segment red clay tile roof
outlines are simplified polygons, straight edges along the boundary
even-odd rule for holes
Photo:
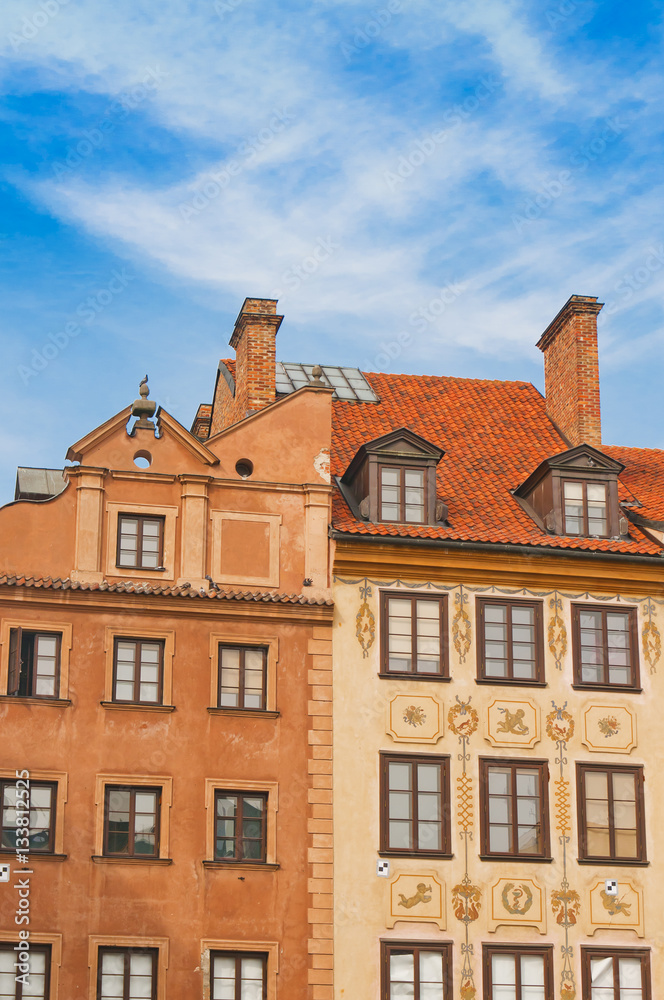
[[[663,550],[630,524],[630,540],[594,539],[552,536],[540,529],[510,494],[546,459],[569,448],[546,414],[545,399],[530,383],[465,379],[449,377],[363,373],[381,400],[378,404],[333,400],[332,474],[341,477],[361,445],[404,426],[446,451],[437,468],[438,497],[449,505],[448,527],[366,523],[354,517],[338,488],[333,497],[332,525],[336,530],[357,535],[401,536],[651,555],[659,555]],[[621,476],[621,499],[629,498],[632,491],[643,504],[638,513],[655,519],[664,516],[664,451],[602,447],[604,452],[628,466]]]
[[[221,359],[221,363],[223,363],[228,369],[233,379],[236,379],[236,359]]]
[[[198,590],[186,584],[181,586],[169,586],[153,585],[147,582],[123,581],[112,583],[105,581],[98,583],[80,583],[73,580],[47,577],[40,578],[3,574],[0,578],[0,586],[27,587],[41,589],[94,591],[114,593],[126,593],[187,598],[211,599],[273,603],[284,603],[315,606],[333,606],[333,601],[322,598],[311,598],[301,594],[280,594],[267,591],[237,591],[229,589],[211,590]]]

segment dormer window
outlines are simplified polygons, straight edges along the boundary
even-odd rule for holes
[[[618,477],[625,466],[588,445],[581,445],[544,461],[512,495],[544,531],[554,535],[593,538],[620,537],[627,534],[627,521],[621,516],[618,494]]]
[[[564,512],[564,534],[570,535],[606,537],[608,533],[607,528],[607,485],[582,481],[563,481]]]
[[[416,526],[444,522],[447,515],[447,506],[436,498],[436,468],[443,455],[442,450],[406,428],[402,428],[382,437],[366,443],[359,449],[339,483],[342,493],[357,519],[379,522]]]
[[[425,482],[425,470],[387,466],[380,466],[380,521],[407,523],[424,523],[426,507]]]

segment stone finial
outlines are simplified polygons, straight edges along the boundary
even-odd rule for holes
[[[312,380],[314,385],[323,385],[322,378],[323,370],[320,365],[315,365],[312,369]]]
[[[135,400],[132,406],[131,413],[138,418],[132,429],[132,433],[137,429],[149,429],[154,431],[155,427],[153,422],[150,418],[154,415],[156,408],[156,402],[147,399],[149,395],[148,378],[147,373],[139,385],[139,392],[140,398]]]

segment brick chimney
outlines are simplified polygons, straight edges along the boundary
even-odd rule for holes
[[[277,300],[246,298],[238,316],[230,342],[236,353],[236,389],[233,422],[240,420],[251,413],[259,410],[275,400],[276,396],[275,384],[276,336],[284,316],[276,315]]]
[[[547,412],[551,419],[574,446],[584,443],[601,448],[601,428],[597,325],[597,316],[603,306],[594,296],[572,296],[544,332],[537,345],[544,354],[545,370],[545,389]]]

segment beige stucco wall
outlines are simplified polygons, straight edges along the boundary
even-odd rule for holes
[[[334,674],[335,994],[339,1000],[378,1000],[380,993],[380,940],[453,941],[454,997],[482,997],[482,943],[513,942],[553,946],[555,997],[581,998],[580,946],[651,947],[653,997],[664,978],[664,933],[661,926],[661,900],[664,893],[664,864],[658,850],[664,825],[664,797],[657,791],[663,746],[660,700],[661,664],[656,639],[664,627],[664,600],[645,600],[646,593],[624,597],[627,604],[638,608],[641,693],[572,690],[571,600],[622,603],[616,592],[586,592],[581,578],[578,589],[561,592],[539,587],[525,591],[502,583],[493,594],[543,600],[546,688],[476,684],[475,598],[491,594],[496,578],[466,584],[437,567],[432,590],[424,577],[400,583],[345,576],[335,581]],[[450,755],[453,860],[390,858],[390,878],[376,877],[379,843],[379,751]],[[478,757],[548,759],[550,772],[549,803],[552,863],[480,861]],[[576,762],[644,764],[645,769],[645,805],[648,867],[577,864]],[[381,587],[448,594],[450,683],[388,679],[378,677],[380,648],[380,593]],[[390,702],[401,694],[435,714],[435,701],[441,705],[442,734],[436,743],[398,742],[388,733]],[[391,884],[400,875],[417,875],[429,885],[434,877],[443,885],[444,918],[439,923],[416,919],[417,907],[406,911],[390,904]],[[529,729],[540,728],[533,746],[493,746],[489,736],[489,707],[497,700],[503,703],[530,702]],[[563,973],[561,947],[565,945],[565,927],[556,922],[555,896],[565,876],[561,835],[568,836],[566,877],[581,901],[567,927],[576,992],[561,993]],[[596,888],[591,911],[590,890],[609,877],[631,885],[632,918],[644,900],[642,926],[632,929],[617,926],[626,917],[613,918],[604,910]],[[470,881],[481,891],[480,917],[467,923],[472,978],[462,972],[466,925],[455,916],[452,891],[464,878],[466,840]],[[468,737],[466,767],[472,811],[464,833],[462,740],[450,729],[449,710],[467,700],[477,713],[477,729]],[[608,741],[598,730],[598,717],[618,714],[621,732],[634,725],[637,744],[628,752],[607,752]],[[491,888],[502,879],[528,887],[535,897],[526,916],[510,915],[501,903],[502,882],[492,898]],[[551,721],[575,731],[565,745],[562,765],[558,745],[545,731],[554,705],[570,714]],[[561,601],[552,636],[556,656],[547,645],[557,597]],[[569,822],[555,793],[558,788],[568,800]],[[541,918],[536,926],[531,925],[539,905],[538,888],[541,892]],[[612,929],[595,926],[599,919],[614,922]],[[453,724],[472,718],[458,710]],[[390,929],[392,909],[399,918]],[[554,785],[562,777],[569,785]],[[471,643],[464,649],[464,634]]]

